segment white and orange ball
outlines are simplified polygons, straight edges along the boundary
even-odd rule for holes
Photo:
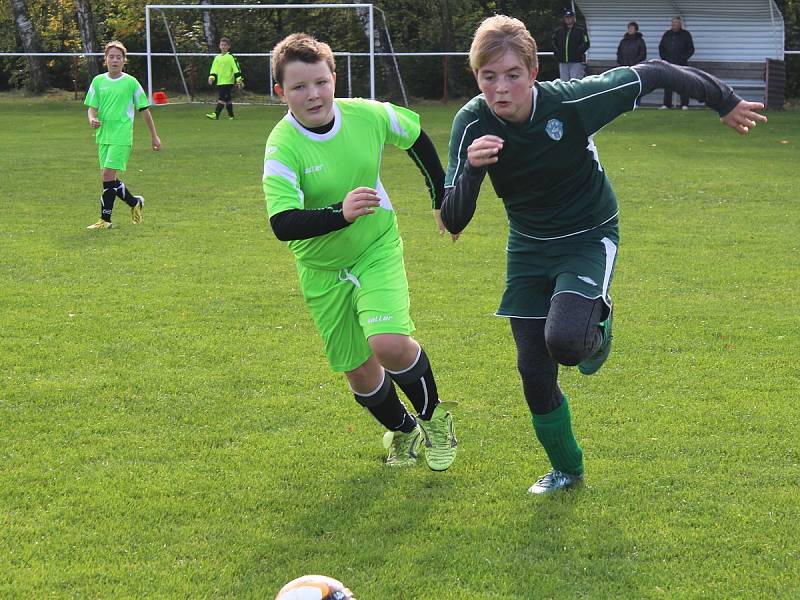
[[[307,575],[293,580],[283,586],[276,596],[275,600],[356,600],[349,589],[336,579],[320,575]]]

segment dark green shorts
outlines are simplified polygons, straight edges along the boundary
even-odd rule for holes
[[[602,298],[610,308],[611,304],[609,291],[615,264],[619,237],[616,219],[615,221],[584,233],[552,240],[538,240],[527,238],[513,231],[509,233],[507,252],[507,273],[506,288],[496,315],[507,317],[534,318],[547,318],[552,297],[559,293],[572,292],[591,299]]]

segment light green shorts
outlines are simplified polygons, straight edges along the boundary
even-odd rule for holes
[[[367,341],[372,335],[387,333],[409,335],[415,330],[410,315],[410,301],[403,259],[402,241],[398,239],[392,246],[377,247],[355,265],[338,271],[313,269],[297,263],[303,295],[323,341],[324,350],[331,368],[338,372],[350,371],[362,365],[372,354]]]
[[[113,169],[123,171],[127,171],[127,164],[132,148],[130,145],[106,144],[98,144],[98,150],[99,160],[101,168]]]

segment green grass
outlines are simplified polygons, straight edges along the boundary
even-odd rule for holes
[[[518,380],[508,323],[492,316],[504,285],[505,217],[487,182],[475,219],[456,245],[436,234],[421,179],[404,152],[386,153],[383,180],[396,206],[404,239],[417,336],[432,358],[442,396],[461,402],[455,417],[462,450],[448,473],[433,473],[423,467],[397,472],[382,467],[381,429],[355,404],[341,375],[331,374],[299,292],[293,258],[268,227],[260,184],[264,141],[281,108],[238,107],[238,121],[207,122],[203,107],[171,106],[153,111],[165,149],[150,153],[144,123],[136,123],[137,143],[125,181],[147,199],[144,224],[131,226],[126,206],[118,202],[113,231],[86,231],[98,214],[99,181],[95,146],[79,102],[0,102],[4,126],[0,210],[0,597],[271,598],[283,582],[316,571],[343,579],[361,599],[797,597],[800,593],[800,431],[798,337],[800,112],[774,113],[747,138],[722,127],[712,112],[637,112],[620,118],[596,136],[601,158],[620,198],[622,240],[615,282],[615,347],[608,364],[593,378],[561,369],[588,470],[583,490],[551,498],[531,498],[524,490],[549,467],[534,437]],[[450,123],[457,106],[424,105],[423,122],[444,155]]]

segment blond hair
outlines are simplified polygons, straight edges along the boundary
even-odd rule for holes
[[[121,42],[114,40],[112,40],[105,45],[104,52],[104,56],[107,56],[109,51],[113,48],[116,48],[122,52],[124,59],[127,54],[127,50],[125,46]]]
[[[280,85],[282,85],[285,67],[288,63],[296,61],[312,64],[323,61],[328,65],[331,73],[335,73],[335,60],[330,46],[305,33],[296,33],[288,36],[279,42],[272,51],[272,71],[274,80]]]
[[[537,50],[536,42],[521,20],[503,15],[495,15],[484,20],[479,26],[476,31],[470,48],[469,59],[471,69],[475,71],[509,51],[513,52],[521,60],[528,70],[532,71],[538,67]]]

